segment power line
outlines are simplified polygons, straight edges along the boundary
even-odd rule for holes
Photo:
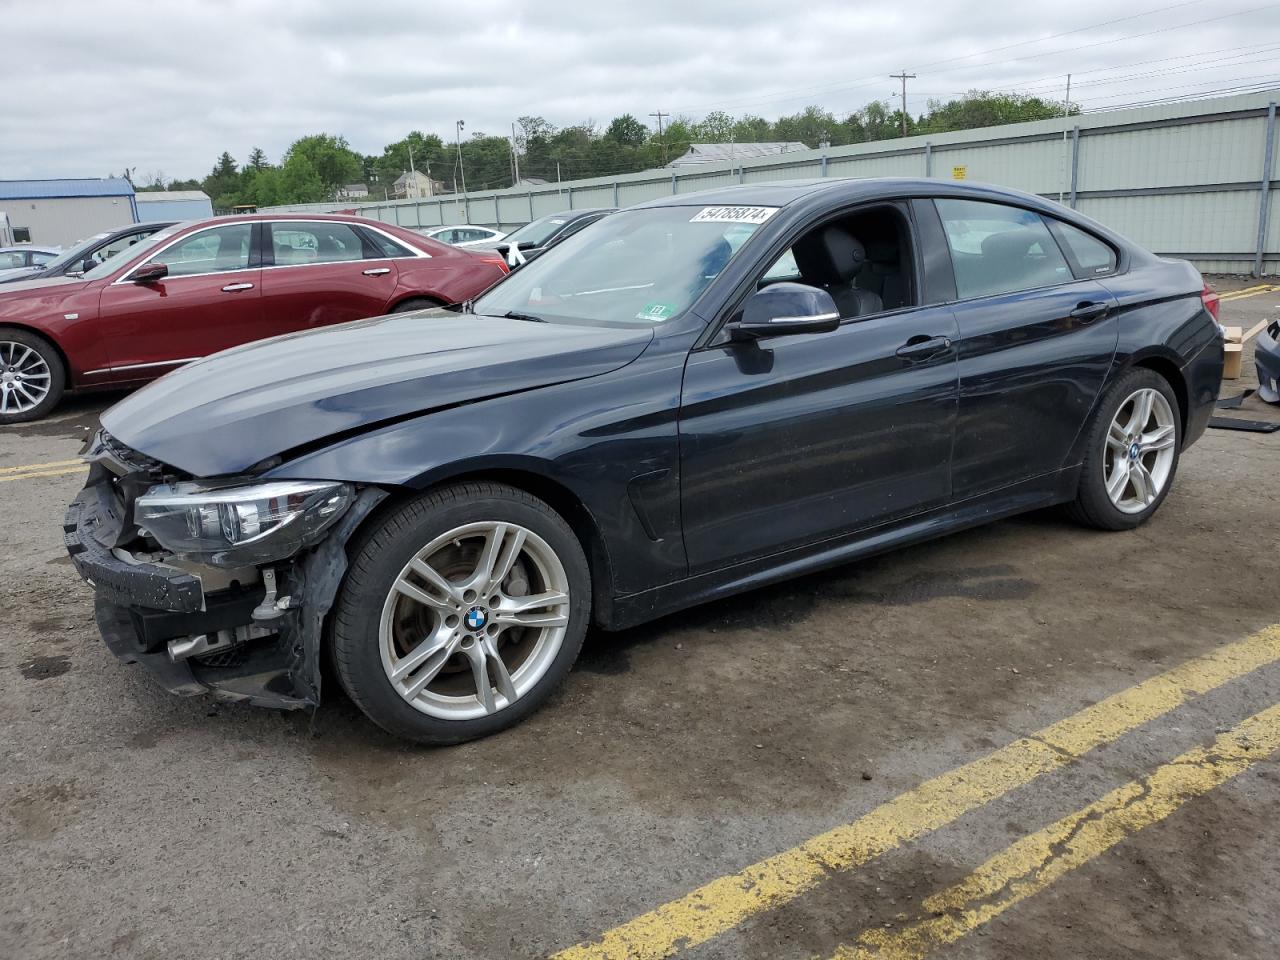
[[[1047,52],[1039,52],[1011,58],[955,67],[952,72],[990,68],[1033,58],[1051,58],[1082,50],[1155,35],[1244,15],[1277,6],[1276,4],[1265,4],[1256,7],[1155,29]],[[794,100],[804,95],[866,88],[874,85],[877,76],[873,75],[846,82],[777,92],[766,97],[725,101],[707,106],[726,105],[745,106]],[[1046,37],[920,65],[917,70],[1001,51],[1022,45],[1040,42],[1158,13],[1162,13],[1199,2],[1203,0],[1185,0],[1183,2],[1081,28]]]

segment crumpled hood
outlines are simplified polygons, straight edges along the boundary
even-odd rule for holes
[[[103,427],[126,446],[199,477],[239,473],[274,455],[339,434],[465,402],[598,375],[617,369],[638,357],[653,336],[650,328],[603,328],[522,321],[436,310],[383,317],[275,338],[225,351],[178,369],[124,399],[102,415]]]

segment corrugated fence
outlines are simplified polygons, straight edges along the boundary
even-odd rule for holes
[[[413,228],[465,222],[512,229],[541,216],[573,208],[629,205],[661,197],[735,184],[818,177],[924,176],[996,183],[1060,200],[1158,253],[1190,259],[1205,272],[1274,274],[1280,267],[1280,195],[1277,189],[1277,91],[1083,115],[1073,117],[793,153],[784,157],[719,163],[523,188],[358,205],[359,214]],[[351,209],[351,204],[333,203],[271,208],[278,211]]]

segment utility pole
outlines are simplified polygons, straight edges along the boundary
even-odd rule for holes
[[[1070,116],[1070,106],[1071,102],[1070,98],[1071,86],[1071,74],[1068,72],[1066,80],[1066,98],[1064,108],[1064,116]]]
[[[416,173],[414,165],[412,146],[411,142],[407,144],[408,148],[410,171],[410,178],[411,188],[414,192],[415,196],[417,195],[417,186]],[[406,199],[409,195],[409,190],[406,190]]]
[[[458,119],[455,126],[458,157],[458,164],[461,181],[462,193],[465,199],[467,193],[465,179],[465,168],[463,162],[463,156],[461,144],[461,132],[465,125],[464,121]]]
[[[662,152],[662,158],[665,165],[666,160],[666,145],[663,139],[663,119],[671,115],[660,110],[649,114],[649,116],[657,118],[658,136]]]
[[[904,137],[907,135],[907,117],[906,94],[906,80],[916,78],[916,74],[906,74],[905,70],[900,74],[890,75],[892,78],[901,80],[901,130]]]
[[[511,125],[512,134],[511,140],[513,167],[513,187],[518,185],[520,178],[517,140],[514,121]]]

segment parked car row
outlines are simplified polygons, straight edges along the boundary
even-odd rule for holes
[[[67,547],[80,574],[95,586],[98,627],[116,657],[146,666],[166,689],[286,708],[313,707],[332,675],[370,719],[397,736],[443,745],[494,733],[530,715],[569,673],[589,625],[620,629],[700,603],[1031,509],[1065,503],[1080,522],[1107,530],[1133,529],[1157,512],[1172,486],[1182,451],[1205,432],[1224,367],[1216,300],[1191,264],[1157,257],[1076,212],[1029,193],[928,179],[765,183],[666,198],[626,209],[562,240],[482,294],[502,265],[354,219],[262,218],[168,230],[120,267],[105,265],[47,313],[90,313],[111,328],[107,348],[83,342],[68,367],[98,366],[125,379],[175,365],[174,350],[197,355],[243,339],[269,315],[296,329],[336,320],[342,303],[387,311],[423,302],[401,280],[425,259],[457,284],[431,287],[439,301],[472,298],[459,309],[377,318],[252,344],[182,367],[109,409],[89,450],[90,478],[65,515]],[[195,308],[164,313],[195,344],[147,351],[151,315],[195,284]],[[320,300],[311,270],[334,273]]]
[[[462,302],[478,295],[508,271],[501,256],[493,252],[468,252],[385,223],[350,216],[251,215],[175,224],[131,242],[100,263],[95,260],[106,248],[96,247],[78,263],[86,272],[0,285],[0,424],[36,419],[50,412],[65,391],[139,385],[196,359],[254,340],[367,317]]]
[[[35,246],[23,244],[14,246],[0,247],[0,283],[6,282],[11,277],[38,270],[59,256],[60,252],[59,248]]]

